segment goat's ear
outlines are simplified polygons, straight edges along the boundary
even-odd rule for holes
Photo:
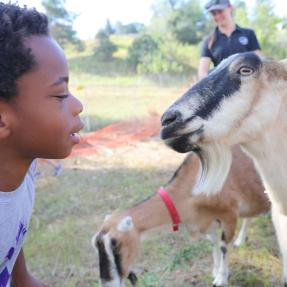
[[[104,222],[108,221],[111,217],[112,215],[111,214],[107,214],[104,219]]]
[[[117,227],[117,230],[121,232],[126,232],[132,230],[134,226],[133,223],[132,217],[131,216],[127,216],[123,218],[119,223]]]

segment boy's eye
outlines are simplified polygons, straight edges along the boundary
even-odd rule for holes
[[[54,97],[60,100],[62,100],[68,97],[70,95],[68,94],[64,94],[60,95],[55,95]]]

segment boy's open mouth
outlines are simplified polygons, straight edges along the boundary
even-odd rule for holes
[[[74,132],[70,134],[70,137],[73,143],[77,144],[80,143],[81,137],[79,133]]]

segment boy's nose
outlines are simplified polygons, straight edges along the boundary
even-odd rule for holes
[[[73,100],[74,114],[76,115],[80,114],[83,110],[83,106],[80,100],[74,96],[73,95]]]

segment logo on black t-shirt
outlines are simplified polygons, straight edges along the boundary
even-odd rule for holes
[[[248,43],[248,38],[245,36],[240,36],[242,37],[238,37],[240,38],[238,39],[240,43],[240,44],[245,45],[249,44]]]

